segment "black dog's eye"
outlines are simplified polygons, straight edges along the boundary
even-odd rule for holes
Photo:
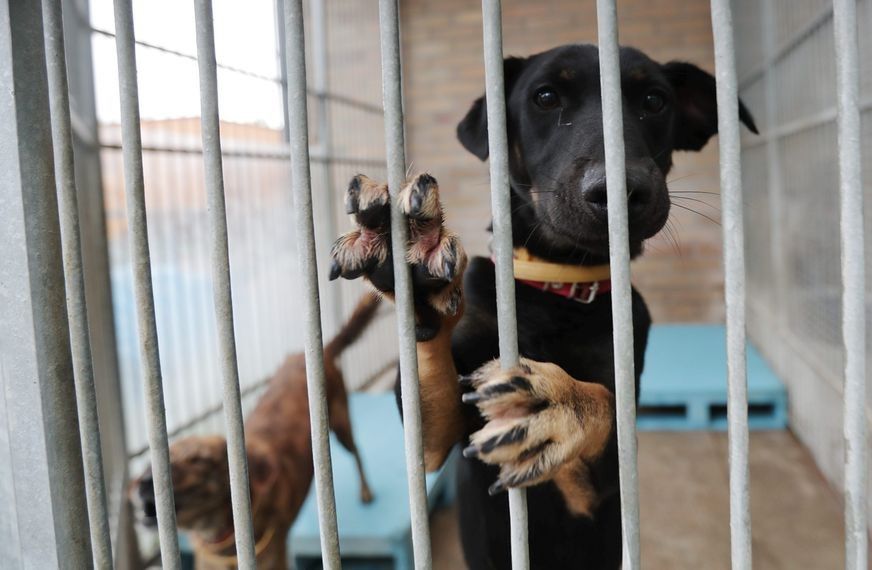
[[[543,87],[537,91],[534,97],[534,101],[536,105],[543,109],[548,110],[554,109],[560,106],[561,103],[560,98],[556,91],[550,87]]]
[[[666,105],[666,100],[664,95],[658,91],[650,91],[645,97],[643,103],[643,110],[649,114],[656,114],[662,111]]]

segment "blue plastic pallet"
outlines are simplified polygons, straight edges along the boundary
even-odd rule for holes
[[[642,377],[637,424],[639,429],[650,431],[723,430],[727,428],[727,376],[725,328],[721,325],[678,324],[674,325],[655,325],[651,330]],[[747,349],[749,416],[749,428],[754,430],[783,429],[787,424],[787,394],[784,386],[754,347],[749,342]]]
[[[331,434],[331,451],[342,564],[343,569],[362,570],[413,570],[410,516],[405,465],[402,425],[393,393],[369,394],[355,393],[350,395],[350,406],[355,439],[360,451],[374,498],[369,505],[362,504],[359,499],[359,479],[352,457]],[[294,559],[296,570],[321,569],[321,552],[314,483],[289,536],[289,553]],[[426,476],[430,510],[453,501],[453,475],[457,452],[455,448],[442,470]],[[185,567],[192,568],[193,554],[188,540],[182,535],[180,541]]]
[[[352,458],[331,435],[331,444],[340,546],[343,568],[358,570],[382,569],[409,570],[413,569],[410,516],[402,428],[394,395],[390,394],[352,394],[350,403],[355,436],[375,499],[366,506],[359,501],[359,482]],[[313,487],[291,532],[290,551],[295,560],[297,570],[321,569],[321,552],[317,514]],[[452,500],[455,450],[446,464],[439,472],[426,476],[430,510]]]

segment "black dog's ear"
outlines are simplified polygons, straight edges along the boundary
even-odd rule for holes
[[[489,154],[488,148],[487,113],[485,98],[483,95],[475,101],[466,115],[457,126],[457,138],[466,149],[483,161],[487,159]],[[507,99],[526,62],[526,58],[509,57],[504,60],[504,75],[505,95]]]
[[[716,81],[713,76],[694,65],[682,62],[671,62],[662,66],[663,71],[676,93],[677,116],[674,149],[699,151],[718,130],[717,117]],[[753,133],[759,134],[753,118],[740,99],[739,104],[739,118]]]

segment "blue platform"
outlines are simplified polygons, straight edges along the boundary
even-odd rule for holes
[[[647,349],[639,399],[638,428],[647,431],[720,430],[726,429],[727,377],[725,328],[721,325],[674,324],[652,326]],[[747,349],[749,416],[749,429],[784,429],[787,424],[787,394],[784,386],[753,345],[749,343]]]
[[[412,570],[413,566],[411,547],[411,531],[402,426],[393,394],[357,394],[350,395],[351,412],[355,436],[375,499],[368,506],[359,502],[359,481],[352,457],[331,435],[331,444],[339,536],[343,568],[359,570],[381,569]],[[298,570],[321,568],[319,530],[313,485],[312,490],[291,532],[290,551],[296,562]],[[456,449],[443,469],[426,477],[430,510],[451,500],[453,489],[453,467]]]

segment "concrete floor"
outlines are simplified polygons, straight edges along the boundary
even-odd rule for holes
[[[639,466],[641,502],[642,559],[645,570],[727,570],[729,566],[729,497],[726,433],[697,432],[693,433],[639,433]],[[788,431],[752,433],[751,438],[750,466],[754,570],[826,570],[844,567],[843,525],[840,499],[824,480],[806,451]],[[435,513],[432,522],[434,569],[457,570],[465,567],[460,549],[455,510],[449,509]]]

